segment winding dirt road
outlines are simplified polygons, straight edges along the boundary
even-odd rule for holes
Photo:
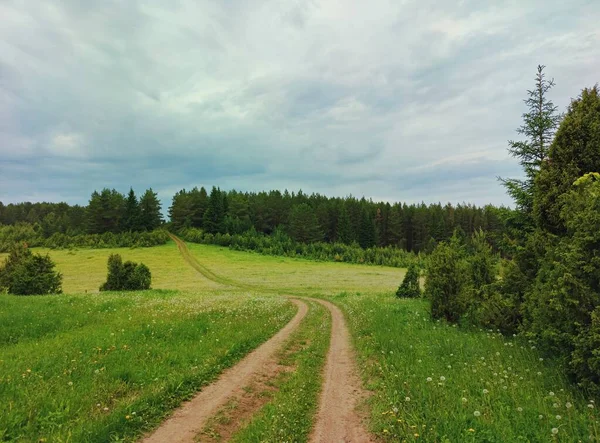
[[[224,371],[218,380],[202,389],[193,399],[185,403],[152,434],[141,441],[145,443],[181,443],[194,442],[196,437],[202,430],[208,419],[227,403],[228,399],[236,395],[245,387],[251,383],[252,379],[259,376],[262,368],[268,365],[285,341],[300,323],[308,311],[306,303],[293,299],[291,301],[298,306],[298,311],[292,320],[270,339],[252,352],[234,366]]]
[[[374,441],[367,432],[356,410],[358,403],[365,394],[358,377],[349,333],[343,314],[339,308],[328,301],[305,297],[323,305],[330,311],[332,318],[332,325],[330,345],[324,370],[324,378],[315,425],[310,439],[310,443],[340,443],[344,442],[361,443]],[[208,419],[213,415],[233,396],[249,384],[254,377],[261,373],[261,367],[266,368],[268,362],[290,334],[299,324],[308,311],[308,306],[295,296],[291,299],[299,308],[298,313],[287,325],[268,341],[244,358],[240,363],[224,372],[216,382],[206,387],[192,400],[184,405],[178,410],[151,435],[142,441],[146,443],[185,442],[192,442]],[[169,234],[176,243],[183,257],[188,264],[208,279],[224,285],[244,288],[265,289],[244,284],[218,275],[195,259],[189,251],[185,242],[173,235]]]

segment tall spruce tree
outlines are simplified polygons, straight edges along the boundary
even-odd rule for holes
[[[141,230],[140,221],[141,212],[139,204],[136,196],[134,191],[131,187],[125,202],[125,206],[123,224],[123,231],[137,231]]]
[[[525,175],[525,179],[500,179],[524,216],[523,223],[532,225],[533,197],[534,182],[543,162],[547,159],[550,146],[555,132],[561,119],[561,115],[557,112],[557,108],[548,97],[548,93],[554,85],[554,79],[547,80],[544,73],[545,66],[538,65],[534,89],[527,91],[528,97],[524,101],[528,109],[523,115],[523,124],[517,129],[517,133],[525,137],[522,141],[509,141],[509,151],[511,155],[519,160]]]
[[[157,195],[150,187],[140,199],[139,205],[140,209],[140,227],[144,230],[151,231],[160,227],[162,222],[161,205]]]
[[[225,215],[223,194],[219,188],[213,186],[209,197],[208,206],[204,214],[203,221],[203,226],[206,232],[213,234],[225,232]]]

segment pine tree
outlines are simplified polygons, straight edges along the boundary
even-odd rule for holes
[[[140,231],[140,219],[141,213],[139,204],[136,196],[134,191],[131,187],[125,202],[125,206],[123,224],[123,231]]]
[[[547,80],[543,71],[546,66],[538,65],[534,90],[528,90],[528,98],[524,100],[528,110],[523,116],[523,124],[517,130],[518,134],[525,136],[525,141],[509,141],[509,151],[512,156],[517,158],[525,173],[525,179],[501,179],[509,194],[515,201],[518,207],[529,220],[533,209],[533,192],[534,182],[543,162],[547,159],[550,145],[557,127],[562,117],[557,112],[557,108],[547,97],[549,91],[554,85],[554,79]]]
[[[150,187],[141,198],[139,203],[140,211],[140,228],[144,230],[151,231],[158,228],[162,223],[161,205],[157,195]]]

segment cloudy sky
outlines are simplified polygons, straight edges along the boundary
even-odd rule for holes
[[[551,97],[562,111],[581,89],[600,81],[600,0],[438,1],[424,0],[358,1],[326,0],[102,1],[66,0],[0,1],[0,202],[52,200],[85,203],[93,190],[111,186],[125,193],[131,185],[140,192],[151,185],[167,205],[174,191],[199,185],[246,190],[287,189],[341,196],[350,194],[392,201],[510,203],[495,176],[519,176],[517,162],[506,154],[507,140],[516,137],[526,89],[531,88],[537,64],[545,64],[547,73],[557,81]]]

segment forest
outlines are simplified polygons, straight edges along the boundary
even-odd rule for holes
[[[231,236],[270,236],[277,233],[287,235],[298,244],[333,243],[359,246],[363,249],[378,247],[391,247],[415,253],[431,252],[436,244],[451,237],[456,228],[468,236],[481,229],[486,232],[495,249],[502,250],[505,221],[513,211],[508,208],[490,206],[479,207],[468,204],[415,204],[380,202],[350,196],[343,198],[284,191],[255,192],[225,191],[213,186],[209,194],[204,187],[188,190],[183,189],[174,195],[168,211],[170,221],[164,224],[157,194],[149,189],[138,199],[132,188],[126,196],[111,188],[93,192],[87,206],[71,205],[64,203],[25,203],[0,205],[0,241],[9,235],[8,227],[12,226],[11,239],[32,241],[32,237],[56,240],[45,244],[52,247],[64,242],[66,237],[112,234],[114,239],[125,233],[150,232],[164,225],[176,232],[186,232],[188,238],[195,228],[209,235],[227,234]]]

